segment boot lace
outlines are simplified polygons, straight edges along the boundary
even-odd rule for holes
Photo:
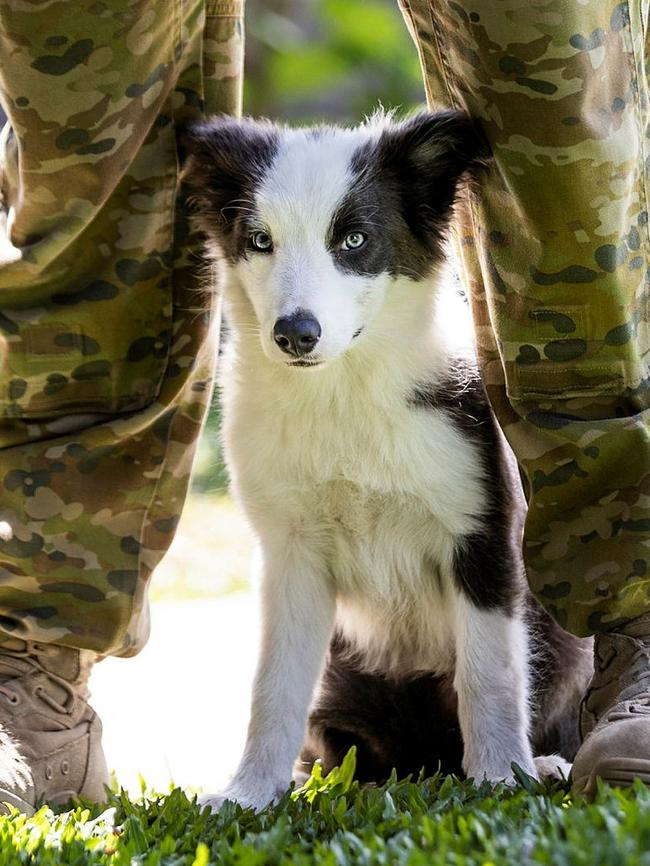
[[[650,713],[650,647],[642,644],[636,647],[631,656],[625,676],[621,683],[620,700],[629,701],[631,712]]]
[[[47,670],[40,661],[40,655],[51,655],[54,651],[47,645],[34,642],[25,642],[25,646],[20,648],[13,648],[1,647],[0,652],[0,658],[4,655],[19,659],[29,664],[32,670],[40,673],[44,673],[49,680],[57,684],[64,694],[64,702],[59,701],[41,685],[36,686],[32,694],[60,715],[70,715],[73,709],[75,698],[75,692],[67,680]],[[0,695],[7,699],[12,706],[20,704],[20,693],[11,688],[12,679],[16,679],[25,675],[20,673],[16,678],[0,674]]]

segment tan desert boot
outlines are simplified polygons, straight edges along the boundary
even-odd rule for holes
[[[0,646],[0,803],[8,802],[30,815],[39,803],[62,804],[79,794],[91,800],[102,802],[105,798],[104,786],[109,780],[101,742],[101,721],[85,701],[88,696],[87,680],[95,654],[65,647],[16,640]]]
[[[650,615],[646,615],[625,626],[624,630],[603,633],[595,636],[594,650],[595,672],[582,704],[580,721],[583,743],[576,756],[571,774],[573,790],[592,798],[597,790],[596,779],[600,778],[607,783],[619,787],[629,786],[637,777],[650,786]]]

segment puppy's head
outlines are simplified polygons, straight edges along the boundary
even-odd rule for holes
[[[186,136],[187,160],[185,178],[192,191],[197,223],[204,234],[209,252],[224,259],[230,272],[227,282],[244,292],[259,330],[265,355],[273,362],[299,367],[320,366],[348,352],[371,325],[396,279],[423,280],[442,256],[442,244],[460,179],[486,158],[486,147],[472,120],[456,111],[438,113],[422,113],[398,124],[381,120],[353,129],[322,128],[290,130],[265,122],[219,118],[191,127]]]

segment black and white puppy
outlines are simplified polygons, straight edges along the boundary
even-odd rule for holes
[[[226,454],[235,493],[259,539],[263,627],[246,750],[228,790],[205,800],[216,809],[225,797],[260,809],[286,790],[307,729],[310,708],[315,700],[304,759],[320,756],[331,765],[355,742],[365,778],[441,765],[478,779],[511,779],[513,762],[537,776],[530,737],[538,747],[552,744],[569,759],[577,744],[577,704],[590,672],[589,648],[559,631],[528,597],[521,560],[519,488],[472,359],[457,357],[450,346],[449,324],[438,308],[443,244],[459,182],[483,156],[483,145],[472,122],[459,112],[424,113],[397,124],[381,116],[358,128],[286,129],[264,122],[217,119],[195,127],[188,134],[187,180],[225,304],[231,335],[221,373]]]

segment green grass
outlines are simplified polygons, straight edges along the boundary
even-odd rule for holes
[[[166,796],[146,796],[134,803],[123,793],[111,795],[114,819],[101,817],[102,806],[55,815],[45,806],[30,820],[17,813],[0,820],[0,866],[19,864],[106,864],[110,866],[202,866],[209,864],[328,866],[406,864],[410,866],[524,866],[530,864],[597,866],[650,865],[650,792],[640,785],[624,792],[602,788],[593,804],[571,797],[561,784],[541,786],[525,776],[517,789],[485,784],[479,787],[446,776],[415,782],[391,780],[380,788],[361,788],[352,778],[354,758],[350,755],[341,769],[323,779],[317,771],[302,791],[289,794],[276,806],[256,815],[229,803],[217,816],[202,810],[178,788]]]

